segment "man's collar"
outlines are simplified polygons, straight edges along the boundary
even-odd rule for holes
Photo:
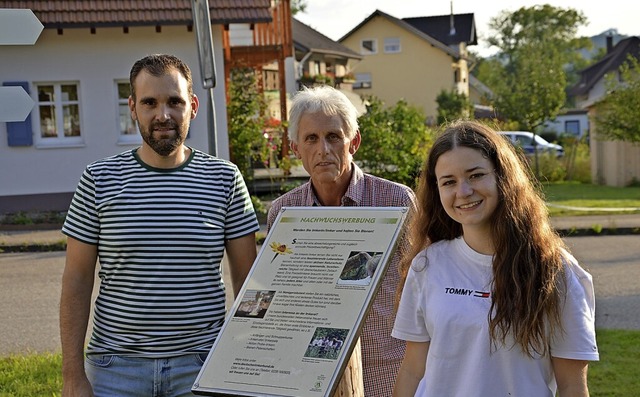
[[[364,174],[360,168],[352,161],[351,166],[352,167],[350,182],[344,195],[341,199],[341,205],[350,204],[358,205],[362,200],[363,195],[364,195],[362,183],[360,183],[364,178]],[[317,196],[311,178],[309,181],[309,198],[311,201],[313,206],[322,206]]]
[[[361,182],[364,178],[364,174],[360,168],[352,161],[352,173],[348,188],[343,198],[342,199],[342,203],[345,204],[345,200],[348,200],[357,205],[361,202],[364,195],[363,190],[364,188]]]

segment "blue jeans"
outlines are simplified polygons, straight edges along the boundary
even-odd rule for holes
[[[142,358],[111,355],[87,355],[85,362],[85,370],[94,392],[95,397],[122,397],[126,396],[137,397],[180,397],[187,396],[192,397],[191,389],[207,355],[208,354],[191,354],[167,358]]]

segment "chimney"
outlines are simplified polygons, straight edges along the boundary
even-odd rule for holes
[[[451,11],[450,12],[450,30],[449,34],[450,36],[454,36],[456,35],[456,31],[454,22],[453,5],[453,1],[451,1],[450,6]]]
[[[611,52],[613,48],[613,36],[611,32],[609,32],[606,37],[606,52],[607,54],[611,53]]]

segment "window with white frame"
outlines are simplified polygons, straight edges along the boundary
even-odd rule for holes
[[[79,89],[78,83],[72,82],[64,83],[39,83],[35,84],[37,95],[38,104],[37,104],[39,123],[39,136],[37,140],[39,144],[48,145],[74,145],[83,143],[81,133],[80,112]]]
[[[118,143],[124,144],[131,143],[137,144],[141,142],[140,134],[138,134],[137,124],[132,118],[130,109],[128,104],[128,100],[130,93],[130,87],[129,82],[118,81],[116,82],[118,103],[117,102],[118,116],[118,128],[119,134]]]
[[[372,86],[372,82],[371,73],[356,73],[355,76],[356,81],[352,86],[353,89],[366,88],[371,88]]]
[[[375,39],[363,39],[361,42],[361,54],[363,55],[367,55],[376,54],[377,52],[377,40]]]
[[[384,41],[384,52],[387,53],[400,53],[401,51],[400,38],[390,37],[392,38],[385,38]]]

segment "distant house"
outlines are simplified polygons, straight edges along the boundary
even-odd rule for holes
[[[378,97],[388,105],[393,105],[401,98],[423,110],[429,122],[434,123],[437,115],[437,107],[436,98],[442,90],[457,92],[469,96],[469,72],[467,47],[477,44],[475,23],[473,14],[463,14],[399,19],[377,10],[338,41],[364,57],[354,69],[356,81],[353,86],[354,92]]]
[[[590,130],[591,166],[593,183],[615,186],[624,186],[635,180],[640,180],[640,146],[620,141],[610,141],[599,138],[597,129],[592,125]],[[614,47],[610,38],[608,42],[608,51],[603,59],[580,72],[580,81],[570,89],[569,94],[575,97],[576,107],[588,110],[591,120],[596,115],[598,102],[606,96],[607,90],[606,80],[609,75],[615,76],[619,71],[620,66],[627,60],[629,55],[640,59],[640,38],[635,36],[620,40]]]
[[[622,40],[630,36],[619,34],[617,29],[608,29],[596,35],[590,37],[592,45],[592,49],[581,49],[579,52],[582,58],[590,60],[595,56],[601,54],[601,51],[609,52],[614,45],[615,45],[621,40]]]
[[[22,1],[0,0],[0,8],[31,8],[45,27],[34,46],[0,46],[0,81],[6,85],[23,85],[36,103],[26,122],[0,124],[0,212],[65,210],[68,206],[78,180],[87,163],[140,145],[141,140],[127,107],[129,70],[134,61],[151,53],[172,53],[183,59],[192,68],[195,94],[200,98],[200,112],[192,123],[187,145],[208,152],[215,132],[219,157],[229,158],[227,131],[225,80],[231,61],[244,60],[248,65],[276,61],[284,64],[284,58],[292,56],[289,0],[281,0],[275,9],[269,0],[209,0],[217,84],[213,91],[213,105],[208,99],[208,92],[203,88],[192,20],[191,2],[187,0],[78,1]],[[207,110],[211,105],[216,125],[212,125]],[[259,59],[246,54],[260,54]],[[277,14],[277,25],[271,26]]]
[[[307,25],[294,18],[292,25],[295,54],[296,64],[297,62],[296,76],[298,81],[311,80],[318,76],[327,77],[334,81],[326,81],[338,85],[344,82],[345,77],[350,78],[349,74],[353,68],[363,57],[363,56],[343,45],[330,39]]]
[[[469,74],[469,94],[468,96],[471,103],[485,106],[490,104],[493,93],[490,88],[472,74]]]
[[[580,139],[589,135],[590,128],[588,110],[586,109],[565,109],[552,120],[546,121],[540,128],[541,132],[554,132],[557,136],[568,135],[573,136]]]
[[[341,44],[329,38],[307,25],[292,17],[293,65],[287,65],[286,73],[287,81],[286,87],[289,97],[287,101],[303,86],[310,86],[316,84],[328,84],[343,90],[360,110],[364,111],[360,98],[350,90],[350,72],[356,63],[361,60],[362,56]],[[265,90],[274,90],[278,88],[279,84],[276,78],[279,69],[277,64],[273,63],[263,67],[263,78],[266,83]],[[279,99],[268,95],[269,102],[268,111],[272,117],[279,119],[276,109],[279,105]]]

